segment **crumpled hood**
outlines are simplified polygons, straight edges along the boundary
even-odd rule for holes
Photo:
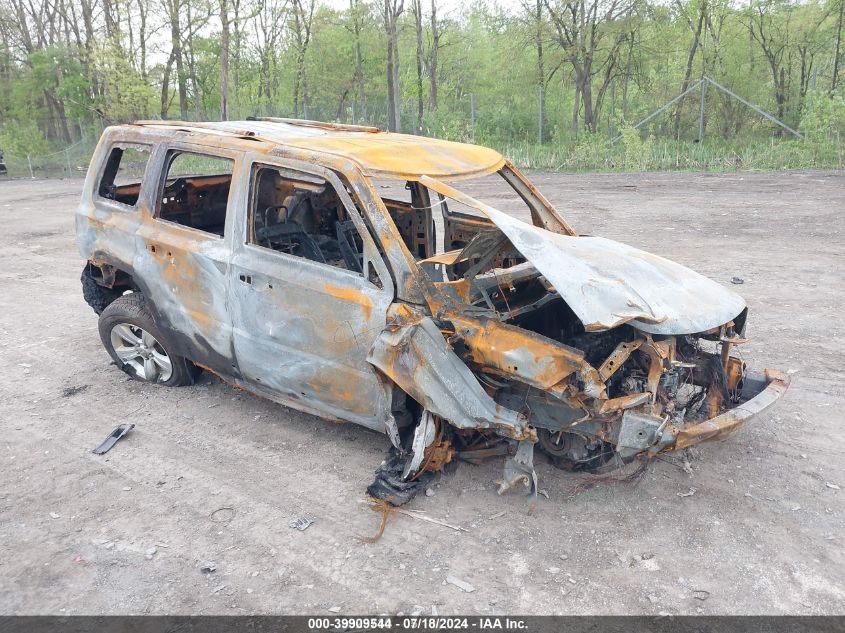
[[[612,240],[599,237],[561,235],[528,224],[485,205],[483,211],[509,239],[516,249],[550,282],[589,331],[600,331],[628,323],[644,332],[675,335],[701,332],[721,325],[737,317],[746,307],[745,301],[738,295],[710,279],[672,261]]]

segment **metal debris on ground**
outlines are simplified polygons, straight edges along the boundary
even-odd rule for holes
[[[135,424],[121,424],[113,430],[105,440],[96,448],[92,452],[96,454],[104,454],[113,448],[113,446],[131,430],[134,428]]]
[[[209,516],[210,520],[214,522],[223,523],[227,522],[233,519],[236,513],[235,509],[231,507],[222,507],[213,511]]]
[[[289,523],[289,527],[301,531],[305,531],[309,527],[315,522],[315,518],[305,517],[301,517],[294,520]]]
[[[460,579],[450,575],[446,577],[446,582],[455,586],[465,592],[470,593],[475,591],[475,587],[469,583]]]

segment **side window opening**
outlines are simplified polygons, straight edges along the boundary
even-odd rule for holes
[[[159,200],[158,218],[197,229],[221,237],[223,236],[234,163],[233,159],[198,153],[174,151],[168,155],[166,176]]]
[[[248,238],[249,243],[273,250],[351,271],[363,276],[364,272],[363,241],[354,223],[348,216],[346,208],[332,185],[320,177],[269,166],[257,165],[253,168]]]
[[[403,183],[399,180],[375,181],[375,186],[406,246],[417,260],[433,256],[437,250],[437,236],[438,232],[432,202],[437,202],[430,199],[428,190],[415,180]]]
[[[141,187],[141,183],[151,152],[151,147],[143,144],[116,144],[112,148],[106,161],[102,176],[97,189],[97,194],[102,198],[115,201],[130,207],[135,207],[138,201]]]

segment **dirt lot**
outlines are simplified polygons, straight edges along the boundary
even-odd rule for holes
[[[351,425],[337,425],[254,398],[206,375],[192,388],[166,389],[133,382],[113,366],[99,343],[96,316],[82,300],[78,277],[83,264],[73,243],[73,213],[82,181],[0,181],[0,298],[0,456],[0,612],[7,614],[64,613],[179,614],[422,612],[426,613],[641,614],[718,614],[845,613],[845,490],[842,352],[845,294],[845,174],[817,173],[576,175],[535,174],[535,181],[582,233],[605,235],[669,257],[724,283],[739,275],[750,310],[750,342],[743,350],[749,365],[778,367],[792,374],[792,387],[776,408],[722,443],[704,445],[691,456],[691,475],[683,470],[681,456],[654,462],[639,484],[601,483],[560,471],[538,456],[539,486],[548,493],[533,516],[519,494],[495,494],[501,463],[461,467],[409,507],[466,529],[462,532],[399,515],[375,545],[358,540],[375,532],[379,519],[361,499],[389,443],[385,437]],[[135,422],[136,430],[104,457],[90,452],[121,422]],[[288,527],[290,520],[308,515],[317,521],[303,533]],[[475,586],[470,594],[444,581],[451,575]],[[200,571],[208,560],[217,565],[213,574]]]

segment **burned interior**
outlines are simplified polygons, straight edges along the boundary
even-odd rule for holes
[[[611,240],[578,234],[523,174],[494,150],[349,126],[270,119],[216,124],[149,122],[109,130],[101,142],[77,222],[79,247],[89,261],[82,278],[86,298],[101,316],[100,336],[118,366],[134,377],[172,385],[190,383],[200,367],[259,395],[328,418],[357,423],[386,433],[394,447],[368,491],[394,504],[405,502],[436,473],[455,462],[505,458],[499,492],[518,486],[536,497],[535,446],[561,469],[600,472],[732,433],[750,417],[774,403],[788,387],[788,377],[775,370],[753,371],[742,360],[748,310],[742,298],[711,280],[666,259]],[[152,156],[129,184],[117,178],[128,151],[143,148]],[[467,194],[474,178],[494,178],[504,190],[490,205]],[[135,231],[143,248],[127,251],[124,232]],[[125,324],[133,334],[113,343],[115,333]]]

